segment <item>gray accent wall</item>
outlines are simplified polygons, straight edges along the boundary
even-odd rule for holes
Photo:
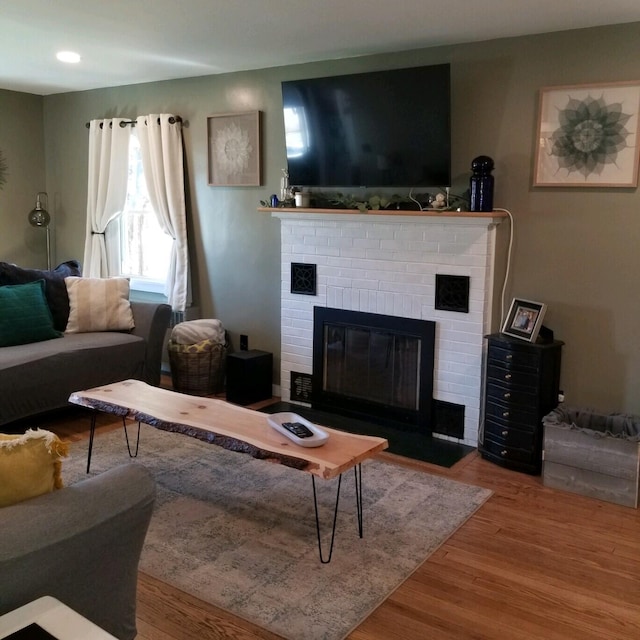
[[[0,91],[2,149],[7,119],[20,129],[30,145],[37,145],[38,132],[43,126],[46,187],[54,204],[56,262],[83,256],[86,203],[87,139],[86,121],[96,118],[166,112],[183,116],[195,299],[204,316],[222,319],[237,349],[239,333],[249,335],[249,347],[273,351],[275,382],[280,370],[280,248],[279,221],[256,210],[259,200],[278,192],[285,154],[280,91],[281,80],[447,62],[452,64],[453,188],[467,188],[471,160],[482,153],[495,158],[495,206],[509,209],[516,219],[511,276],[507,285],[507,306],[513,296],[548,303],[545,323],[565,343],[561,384],[568,404],[640,414],[640,360],[638,275],[640,271],[640,197],[637,189],[532,188],[532,175],[539,89],[545,86],[640,79],[640,22],[624,25],[419,50],[254,71],[47,96],[10,100]],[[206,118],[211,114],[253,110],[263,111],[263,187],[228,188],[208,187]],[[0,258],[34,264],[37,256],[27,235],[26,209],[31,197],[41,186],[43,171],[39,153],[31,153],[34,162],[20,165],[20,180],[0,193]],[[500,233],[502,244],[507,239],[508,225],[502,224]],[[15,225],[15,238],[7,240],[4,233]]]
[[[0,190],[0,261],[19,263],[25,267],[45,268],[47,264],[46,251],[46,233],[43,229],[33,228],[28,222],[28,214],[35,207],[37,192],[45,190],[45,169],[43,111],[43,97],[29,94],[0,89],[0,146],[7,168],[6,182]]]

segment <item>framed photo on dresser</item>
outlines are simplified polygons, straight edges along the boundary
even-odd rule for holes
[[[546,309],[546,305],[543,303],[522,299],[514,298],[501,331],[504,334],[531,342],[535,342],[540,330]]]

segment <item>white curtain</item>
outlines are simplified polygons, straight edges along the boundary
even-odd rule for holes
[[[107,277],[113,273],[109,266],[113,261],[108,259],[109,252],[105,238],[107,227],[123,210],[126,198],[128,174],[128,154],[130,134],[130,125],[120,126],[120,122],[128,122],[122,118],[115,118],[110,120],[91,120],[89,130],[89,154],[87,214],[86,236],[83,263],[83,276],[88,277]]]
[[[174,311],[184,311],[188,303],[189,279],[189,267],[187,237],[182,130],[180,119],[168,114],[151,114],[136,118],[136,128],[141,148],[143,169],[151,203],[163,230],[173,238],[173,244],[169,272],[165,289],[165,294],[169,303]]]

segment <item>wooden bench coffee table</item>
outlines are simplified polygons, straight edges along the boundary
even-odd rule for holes
[[[138,451],[140,422],[163,430],[188,435],[225,448],[283,464],[311,474],[320,559],[322,563],[330,562],[333,548],[342,475],[346,471],[354,469],[359,536],[363,536],[362,509],[362,462],[388,447],[388,441],[382,438],[353,434],[322,427],[330,436],[323,446],[311,448],[299,446],[270,426],[267,414],[231,404],[219,399],[187,395],[152,386],[137,380],[124,381],[71,394],[69,401],[74,404],[93,409],[87,465],[89,473],[95,431],[96,411],[122,416],[126,434],[126,419],[138,421],[138,439],[134,453],[129,447],[129,454],[134,458]],[[327,559],[323,558],[315,481],[316,477],[327,479],[338,477],[330,547]]]

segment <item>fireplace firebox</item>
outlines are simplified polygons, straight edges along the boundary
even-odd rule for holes
[[[435,322],[363,312],[315,306],[314,310],[312,406],[317,409],[335,412],[406,430],[415,431],[430,435],[432,430]]]

